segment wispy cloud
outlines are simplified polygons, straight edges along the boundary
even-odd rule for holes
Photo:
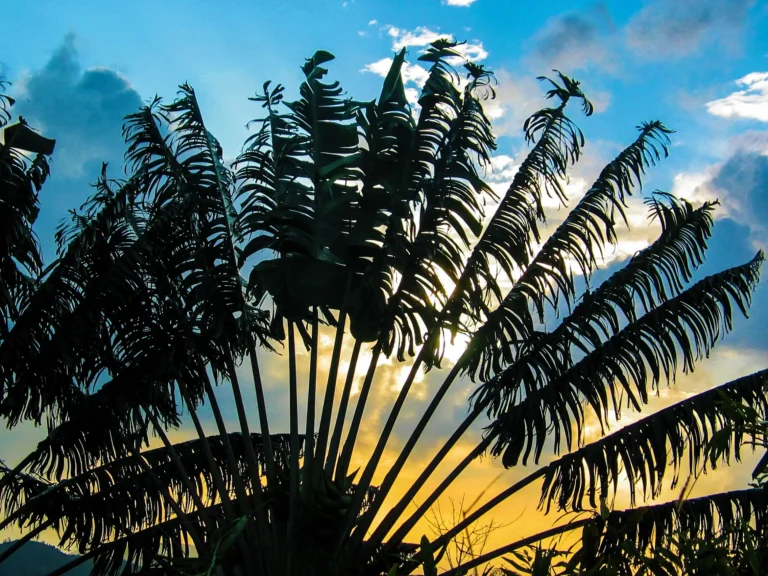
[[[444,0],[444,3],[450,6],[468,7],[473,4],[476,0]]]
[[[734,46],[741,36],[740,32],[747,21],[749,11],[755,4],[756,0],[654,0],[632,18],[627,27],[627,35],[628,45],[640,55],[648,57],[680,57],[690,54],[705,45],[714,43]]]
[[[593,65],[605,69],[614,69],[615,61],[611,58],[608,41],[614,27],[612,20],[605,6],[599,5],[592,9],[581,12],[568,12],[551,19],[535,37],[532,56],[538,66],[554,67],[566,70],[585,68]]]
[[[736,84],[745,88],[735,92],[726,97],[706,103],[707,110],[711,114],[726,118],[744,118],[768,122],[768,72],[754,72],[736,80]]]

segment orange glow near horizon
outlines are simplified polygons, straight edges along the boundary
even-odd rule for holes
[[[474,386],[466,380],[459,380],[454,385],[399,477],[378,515],[374,527],[414,483],[423,469],[456,425],[466,416],[469,396]],[[680,376],[670,388],[663,387],[647,408],[650,413],[692,394],[753,371],[766,362],[763,353],[719,348],[697,373]],[[505,470],[498,460],[485,456],[471,464],[445,493],[434,508],[432,514],[442,512],[445,519],[452,507],[467,506],[476,500],[479,506],[513,483],[538,469],[532,465]],[[558,520],[562,522],[561,513],[554,511],[547,515],[538,509],[540,482],[536,482],[497,507],[481,524],[492,522],[500,526],[489,534],[485,547],[486,551],[553,526]],[[385,359],[380,363],[349,471],[363,470],[378,440],[380,431],[411,365]],[[389,442],[374,480],[378,484],[395,461],[402,446],[447,370],[443,368],[425,373],[420,371],[401,415],[401,420]],[[287,358],[280,356],[263,354],[260,359],[269,405],[275,418],[270,423],[271,430],[278,433],[287,430]],[[691,494],[698,495],[745,487],[757,456],[749,454],[740,465],[711,472],[699,478]],[[408,517],[445,476],[480,441],[481,425],[476,423],[452,451],[409,506],[401,521]],[[318,422],[329,368],[332,340],[325,332],[320,340],[323,348],[318,365]],[[420,520],[409,534],[408,541],[418,542],[424,534],[432,540],[435,536],[430,516]],[[245,366],[239,369],[250,415],[256,413],[249,369]],[[305,398],[308,372],[308,354],[301,348],[299,355],[300,398]],[[188,425],[181,429],[169,431],[169,436],[173,443],[194,438],[194,429]],[[370,352],[360,356],[356,372],[356,382],[359,387],[370,360]],[[620,509],[630,506],[625,478],[613,505]],[[597,439],[601,434],[596,421],[585,430],[585,441]],[[340,381],[347,366],[352,343],[344,342]],[[462,352],[457,342],[446,350],[448,362],[454,362]],[[612,429],[634,421],[640,416],[627,409],[623,419],[613,425]],[[667,486],[659,501],[672,500],[678,496],[679,487],[673,490]],[[17,538],[21,533],[14,527],[3,530],[3,538]],[[55,535],[49,531],[39,538],[43,541],[57,545]],[[220,386],[217,393],[223,403],[229,393],[227,386]],[[229,430],[238,430],[233,410],[228,419]],[[359,396],[355,392],[348,411],[348,421]],[[258,422],[255,417],[250,423],[252,431],[258,431]],[[336,409],[341,392],[340,383],[336,393]],[[213,433],[212,423],[206,422],[207,433]],[[161,445],[159,439],[152,438],[152,447]],[[738,373],[734,372],[734,359],[739,363]],[[546,453],[542,463],[553,456]],[[305,417],[300,416],[302,430]]]

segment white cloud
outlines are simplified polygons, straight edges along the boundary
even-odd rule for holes
[[[503,197],[519,168],[519,163],[512,156],[504,154],[499,154],[491,158],[490,166],[487,167],[485,177],[488,184],[499,198]],[[488,220],[496,209],[496,205],[494,205],[487,210],[486,215]]]
[[[378,22],[376,19],[373,19],[368,22],[369,27],[370,26],[373,26],[379,23]]]
[[[396,27],[392,26],[385,26],[384,28],[391,37],[395,37],[395,38],[400,35],[400,29]]]
[[[469,7],[472,4],[477,0],[445,0],[445,4],[449,6]]]
[[[384,58],[372,63],[366,65],[360,72],[371,72],[380,76],[386,77],[388,71],[392,63],[392,58]]]
[[[403,48],[418,47],[424,47],[439,39],[454,40],[453,34],[439,32],[423,26],[418,27],[413,30],[406,30],[398,28],[394,26],[386,26],[385,29],[388,35],[393,38],[393,42],[392,46],[393,50],[398,51]],[[462,43],[454,49],[461,54],[464,58],[477,62],[488,58],[488,53],[481,42],[477,41]],[[461,64],[460,58],[450,64]]]
[[[441,38],[453,41],[453,35],[440,33],[425,27],[419,27],[410,31],[389,25],[381,27],[392,39],[392,49],[398,51],[404,48],[423,47]],[[405,85],[405,94],[408,101],[413,107],[414,114],[418,116],[419,110],[418,104],[419,90],[426,82],[429,76],[427,69],[418,64],[405,62],[401,69],[402,80]],[[467,60],[478,61],[487,58],[488,54],[481,42],[459,44],[455,49],[462,56],[446,59],[450,65],[458,67]],[[393,58],[383,58],[362,67],[361,72],[370,72],[385,78],[392,64]],[[506,107],[495,100],[489,100],[484,103],[485,112],[491,120],[496,120],[505,115]],[[466,82],[464,76],[459,74],[458,88],[462,89]]]
[[[672,189],[671,193],[679,198],[683,198],[696,205],[698,205],[706,201],[712,201],[717,199],[718,195],[708,184],[716,175],[719,166],[707,168],[699,172],[682,172],[674,176]],[[720,207],[717,212],[717,217],[723,217],[728,215],[728,203]]]
[[[361,37],[363,37],[367,36],[367,33],[368,32],[360,30],[362,31],[358,31],[358,35]]]
[[[458,52],[468,60],[476,62],[486,59],[488,57],[488,53],[484,48],[482,42],[471,43],[467,42],[467,43],[458,45],[455,49]]]
[[[420,65],[405,62],[402,67],[401,72],[404,83],[412,82],[420,86],[424,84],[428,77],[428,71]],[[373,73],[382,77],[386,77],[393,60],[390,58],[384,58],[367,65],[360,71]]]
[[[490,120],[497,120],[505,115],[506,110],[502,105],[498,104],[496,100],[489,100],[485,102],[483,107],[486,114]]]
[[[419,91],[415,88],[410,87],[405,89],[405,93],[407,101],[413,106],[417,105],[419,97]]]
[[[414,46],[418,47],[425,46],[441,38],[452,40],[452,35],[433,31],[426,27],[417,27],[414,31],[401,30],[395,27],[388,27],[388,34],[395,39],[393,43],[393,49],[398,51],[405,47],[410,47]]]
[[[488,179],[494,181],[508,181],[512,179],[517,170],[517,165],[516,167],[514,157],[504,154],[500,154],[491,158],[490,172],[487,176]]]
[[[412,82],[422,87],[429,77],[429,72],[421,66],[416,64],[412,64],[405,62],[401,72],[404,83]]]
[[[745,87],[745,89],[737,91],[724,98],[706,103],[708,113],[725,118],[742,118],[758,120],[764,122],[768,122],[768,72],[755,72],[736,80],[736,84]]]

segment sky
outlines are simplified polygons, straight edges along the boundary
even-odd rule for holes
[[[157,94],[171,100],[179,83],[188,82],[196,89],[208,127],[222,143],[227,158],[235,157],[248,133],[246,123],[259,115],[258,105],[247,100],[268,80],[285,85],[290,98],[303,80],[300,65],[318,49],[328,50],[338,57],[327,66],[349,95],[361,100],[376,98],[393,52],[406,47],[409,64],[403,73],[411,99],[426,73],[416,60],[427,44],[442,35],[465,42],[463,53],[495,70],[497,99],[486,104],[500,144],[488,178],[496,189],[503,190],[526,152],[521,123],[544,104],[542,85],[535,78],[557,69],[580,80],[597,111],[590,119],[571,112],[587,139],[584,158],[573,170],[568,190],[574,199],[585,190],[604,164],[635,138],[637,124],[658,118],[674,131],[670,158],[651,170],[645,181],[645,193],[660,188],[695,202],[721,200],[704,274],[748,261],[758,249],[768,247],[768,4],[751,0],[669,0],[593,2],[570,1],[520,2],[505,0],[293,0],[284,3],[252,0],[133,2],[40,0],[14,3],[5,9],[6,25],[0,38],[0,75],[13,83],[9,93],[19,100],[14,111],[57,142],[52,176],[43,193],[37,230],[48,258],[53,257],[55,225],[86,198],[104,160],[114,177],[122,175],[122,117]],[[757,289],[750,321],[736,321],[736,328],[694,374],[682,377],[654,401],[658,406],[768,366],[768,287]],[[406,487],[429,454],[465,414],[471,383],[459,383],[401,481]],[[615,266],[652,241],[656,230],[647,227],[640,195],[627,210],[632,227],[607,257],[606,266]],[[386,366],[361,442],[361,462],[405,373],[395,364]],[[485,458],[463,476],[451,496],[471,500],[503,471],[498,463]],[[396,449],[441,375],[434,372],[420,377],[392,445]],[[12,463],[22,457],[44,431],[25,428],[0,434],[0,456]],[[285,359],[265,359],[266,382],[275,405],[287,406]],[[709,475],[695,488],[703,492],[745,486],[748,466],[731,472]],[[524,497],[499,513],[512,519],[525,509],[528,527],[553,521],[536,516]],[[524,473],[514,469],[504,473],[496,488]],[[458,452],[449,459],[455,463],[463,456]],[[562,211],[553,215],[552,223],[563,217]]]

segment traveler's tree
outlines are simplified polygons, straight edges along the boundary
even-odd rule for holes
[[[570,113],[591,115],[594,109],[576,81],[558,73],[546,83],[549,106],[533,114],[523,125],[529,150],[505,193],[498,198],[483,176],[497,146],[482,103],[493,94],[493,75],[481,66],[462,61],[454,43],[439,39],[418,59],[430,69],[416,108],[409,104],[401,77],[405,51],[397,53],[376,101],[351,101],[323,67],[334,57],[322,50],[306,61],[298,98],[288,103],[282,87],[266,83],[253,100],[262,112],[237,159],[227,163],[188,84],[169,105],[157,98],[125,120],[127,180],[113,180],[104,168],[93,197],[56,231],[57,259],[44,267],[32,229],[51,145],[22,124],[8,125],[0,155],[0,414],[9,427],[28,421],[46,425],[49,434],[23,461],[5,466],[0,480],[1,526],[18,525],[30,539],[47,529],[95,564],[96,574],[380,574],[435,573],[452,538],[529,484],[539,484],[543,509],[593,512],[478,557],[447,573],[457,574],[573,530],[583,543],[563,570],[601,569],[605,557],[631,570],[621,545],[629,541],[640,551],[688,538],[728,537],[733,547],[746,535],[728,529],[747,521],[763,535],[768,499],[762,487],[627,510],[607,510],[623,474],[632,499],[657,497],[687,464],[695,471],[731,462],[750,437],[736,429],[722,396],[768,416],[767,370],[724,384],[611,432],[608,426],[622,405],[641,412],[651,394],[681,369],[689,371],[730,328],[734,312],[746,313],[764,255],[700,280],[695,275],[711,235],[715,202],[696,206],[662,192],[646,196],[648,211],[661,230],[658,238],[595,286],[588,282],[624,225],[627,197],[636,192],[645,170],[667,155],[670,131],[657,121],[640,124],[636,138],[605,167],[555,230],[545,227],[545,199],[566,203],[565,181],[585,142]],[[471,462],[488,452],[508,467],[535,464],[529,475],[474,510],[450,530],[432,542],[410,532]],[[475,383],[466,416],[400,499],[391,490],[440,404],[459,379]],[[363,470],[350,470],[380,364],[386,358],[411,366]],[[419,370],[439,368],[447,364],[424,412],[380,482],[372,483]],[[271,428],[277,410],[265,392],[264,359],[279,351],[288,368],[289,430]],[[474,423],[488,424],[476,446],[413,511],[408,505]],[[184,417],[198,437],[174,445],[168,434]],[[595,416],[605,429],[600,440],[584,444],[584,423]],[[235,402],[237,426],[227,422],[218,401],[227,393]],[[469,342],[456,362],[444,358],[446,346],[457,337]],[[207,436],[198,412],[203,405],[213,413],[217,433]],[[308,347],[308,383],[299,383],[299,346]],[[331,349],[319,350],[320,328],[336,332]],[[244,387],[255,387],[256,413],[245,410]],[[711,436],[726,428],[734,433],[718,436],[720,451],[706,451]],[[318,369],[318,354],[330,355],[328,375]],[[2,96],[3,124],[10,122],[10,98]],[[306,390],[306,413],[299,413],[299,390]],[[365,376],[353,394],[353,374]]]

